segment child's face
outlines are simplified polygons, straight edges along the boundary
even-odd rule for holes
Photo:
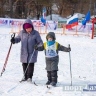
[[[53,39],[52,38],[48,38],[48,41],[52,41]]]

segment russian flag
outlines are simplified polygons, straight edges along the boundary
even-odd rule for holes
[[[67,20],[66,29],[69,29],[77,25],[78,25],[78,14],[76,14]]]

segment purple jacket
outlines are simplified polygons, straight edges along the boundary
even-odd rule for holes
[[[31,33],[30,34],[26,32],[24,28],[23,29],[18,35],[19,36],[15,37],[15,43],[17,43],[21,41],[21,56],[20,61],[23,63],[35,63],[37,61],[37,57],[38,53],[36,49],[34,53],[34,55],[33,53],[34,50],[34,47],[37,43],[37,45],[42,44],[43,44],[42,40],[39,33],[37,32],[39,31],[34,30],[33,25],[30,19],[27,19],[23,25],[26,23],[30,23],[32,25],[32,29],[33,29]],[[32,53],[33,55],[33,56],[31,60],[30,59],[32,55]]]

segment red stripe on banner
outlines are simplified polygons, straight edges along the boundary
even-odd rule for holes
[[[69,29],[79,24],[77,23],[79,22],[75,22],[71,24],[67,24],[66,27],[66,29]]]

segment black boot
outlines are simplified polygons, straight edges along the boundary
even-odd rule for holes
[[[57,82],[57,70],[55,70],[51,72],[52,80],[51,84],[52,86],[56,86]]]
[[[20,81],[26,81],[28,79],[24,78]]]
[[[25,81],[27,81],[27,76],[25,75],[20,82]]]
[[[52,80],[51,77],[51,71],[47,71],[48,82],[47,80],[46,85],[49,85],[50,84]]]
[[[34,71],[34,63],[30,63],[27,71],[27,80],[28,82],[32,82],[32,78]]]
[[[26,81],[28,79],[27,76],[27,72],[26,67],[27,69],[27,63],[24,63],[22,64],[23,68],[24,78],[20,81]]]

